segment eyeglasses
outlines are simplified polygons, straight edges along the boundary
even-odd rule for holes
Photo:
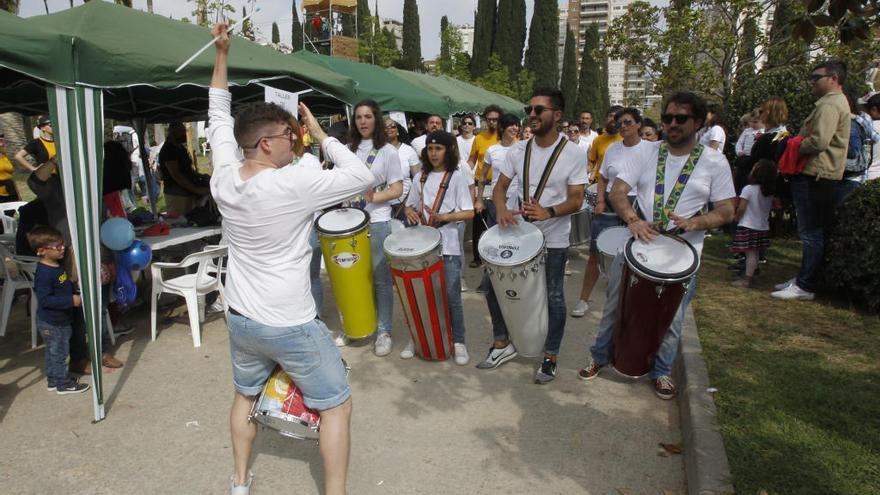
[[[621,120],[617,122],[620,127],[628,127],[636,123],[635,122],[634,120]]]
[[[832,76],[830,75],[832,74],[811,74],[808,78],[809,81],[813,83],[817,82],[823,78]]]
[[[694,116],[690,114],[661,114],[661,121],[665,124],[671,124],[674,119],[678,125],[684,124],[690,119]]]
[[[462,126],[473,126],[476,125],[472,122],[468,122],[466,121],[461,123]],[[497,120],[496,118],[495,120]]]
[[[291,143],[294,139],[295,132],[293,128],[288,126],[282,134],[266,136],[260,137],[251,148],[257,148],[260,142],[264,139],[283,138],[287,138]]]
[[[534,109],[535,114],[538,115],[542,114],[544,111],[549,110],[554,111],[557,109],[553,107],[546,107],[542,105],[538,105],[534,106],[528,106],[524,107],[524,111],[526,115],[530,115]]]
[[[580,132],[580,130],[576,128],[569,128],[567,132],[570,134],[579,134]]]
[[[66,246],[65,245],[64,243],[60,243],[53,245],[45,246],[45,249],[51,249],[53,250],[60,251],[64,250]]]
[[[396,129],[396,125],[394,124],[387,124],[383,126],[385,127],[383,128],[388,129]]]

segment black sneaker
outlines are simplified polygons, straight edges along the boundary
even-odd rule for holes
[[[69,381],[67,384],[56,387],[56,394],[61,395],[74,394],[86,392],[91,387],[85,383],[81,383],[73,381]]]
[[[535,384],[545,384],[554,380],[557,368],[557,364],[548,358],[544,358],[541,367],[535,372]]]

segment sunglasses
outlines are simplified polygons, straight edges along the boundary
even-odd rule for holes
[[[694,116],[690,114],[662,114],[661,117],[661,121],[665,124],[671,124],[673,120],[679,125],[684,124],[690,119]]]
[[[814,83],[817,82],[823,78],[832,76],[830,75],[832,74],[811,74],[808,78],[809,81]]]
[[[293,141],[295,132],[292,127],[287,127],[285,131],[281,134],[260,137],[251,148],[257,148],[260,142],[264,139],[282,138],[286,138],[290,141]]]
[[[53,245],[45,246],[45,249],[50,249],[58,251],[60,251],[64,250],[66,246],[65,245],[64,243],[61,243]]]
[[[575,128],[569,128],[568,131],[569,134],[579,134],[580,132],[580,130]]]
[[[388,129],[396,129],[396,125],[394,124],[387,124],[383,126],[385,127],[383,128]]]
[[[461,125],[465,126],[465,125],[469,126],[473,126],[475,125],[473,122],[469,122],[465,121],[464,123],[463,121]]]
[[[617,122],[620,127],[628,127],[636,123],[635,122],[634,120],[621,120]]]
[[[537,105],[533,106],[528,106],[524,107],[524,111],[526,115],[530,115],[534,109],[535,115],[541,115],[544,111],[549,110],[554,111],[557,109],[553,107],[546,107],[542,105]]]

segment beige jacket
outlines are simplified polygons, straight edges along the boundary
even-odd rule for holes
[[[804,138],[799,150],[800,155],[811,155],[802,174],[818,178],[840,180],[843,176],[850,133],[851,122],[849,105],[845,96],[840,92],[833,91],[823,96],[815,103],[815,107],[806,119],[800,133]]]

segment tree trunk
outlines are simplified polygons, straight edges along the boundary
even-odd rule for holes
[[[0,114],[0,132],[4,133],[6,141],[6,148],[7,154],[11,157],[31,139],[31,131],[25,123],[21,114],[9,112]]]
[[[152,14],[153,12],[154,14],[153,5],[153,0],[147,0],[147,11]],[[71,6],[72,4],[72,0],[71,1]]]

